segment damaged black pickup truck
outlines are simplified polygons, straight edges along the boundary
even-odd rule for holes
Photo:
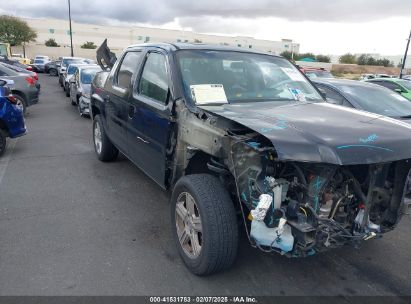
[[[214,46],[181,44],[151,44],[130,46],[117,61],[104,43],[98,51],[97,59],[105,70],[95,77],[92,88],[91,113],[93,121],[93,136],[96,154],[101,161],[114,161],[120,151],[163,188],[172,190],[171,212],[174,236],[181,256],[188,268],[195,274],[204,275],[219,271],[232,265],[236,257],[239,231],[238,226],[243,226],[252,246],[267,252],[277,252],[288,257],[304,257],[345,245],[355,246],[364,241],[379,237],[384,233],[394,229],[405,212],[404,198],[407,193],[411,163],[411,126],[386,117],[326,103],[320,93],[300,71],[284,58],[246,50]]]

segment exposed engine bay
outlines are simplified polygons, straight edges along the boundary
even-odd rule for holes
[[[264,138],[250,140],[249,136],[233,135],[232,152],[232,170],[235,176],[238,195],[245,223],[252,244],[264,251],[279,253],[294,257],[302,257],[347,244],[357,245],[362,241],[377,237],[395,227],[404,211],[404,197],[408,188],[408,177],[410,170],[410,161],[406,160],[379,164],[343,166],[317,163],[285,161],[276,161],[276,151],[264,142]]]

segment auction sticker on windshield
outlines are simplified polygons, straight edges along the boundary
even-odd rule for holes
[[[217,103],[219,104],[224,103],[228,103],[224,88],[222,84],[203,84],[199,85],[191,85],[190,87],[193,100],[199,105],[204,104]]]

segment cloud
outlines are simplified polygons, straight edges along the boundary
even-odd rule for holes
[[[185,25],[198,31],[196,19],[209,18],[213,20],[228,18],[245,18],[250,19],[262,17],[274,17],[294,21],[345,22],[364,22],[373,21],[390,17],[411,17],[411,0],[309,0],[210,0],[206,1],[180,0],[155,0],[149,1],[119,0],[115,1],[111,0],[71,0],[73,20],[81,22],[85,21],[103,24],[116,22],[131,23],[146,23],[160,25],[179,19]],[[33,0],[29,2],[16,0],[8,0],[5,7],[0,8],[7,13],[30,17],[44,17],[67,18],[67,0]],[[201,28],[207,23],[202,22]],[[210,22],[210,26],[216,27]]]

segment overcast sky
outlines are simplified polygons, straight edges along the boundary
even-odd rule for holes
[[[241,0],[148,0],[144,1],[126,0],[71,0],[73,20],[79,22],[119,25],[145,25],[166,28],[191,30],[203,33],[252,36],[259,39],[278,40],[286,37],[302,44],[300,51],[328,54],[340,54],[348,52],[359,53],[379,53],[387,55],[396,55],[404,52],[407,37],[411,28],[411,0]],[[60,19],[67,18],[67,0],[0,0],[0,13],[26,17],[51,17]]]

